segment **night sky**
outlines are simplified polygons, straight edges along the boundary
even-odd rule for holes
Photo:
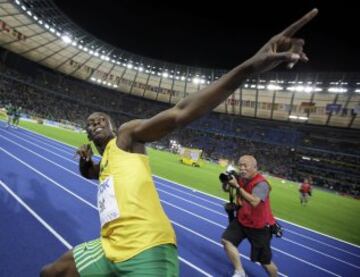
[[[279,32],[312,8],[317,7],[320,11],[318,16],[297,35],[306,40],[305,51],[310,59],[309,64],[296,66],[294,71],[360,72],[360,44],[355,41],[360,41],[360,14],[354,4],[345,4],[351,1],[315,1],[299,0],[277,1],[256,0],[248,1],[215,1],[211,5],[209,1],[147,1],[127,0],[77,1],[55,0],[55,2],[62,11],[77,24],[98,38],[130,52],[148,57],[176,63],[194,66],[224,69],[230,69],[243,61],[255,52],[273,35]]]

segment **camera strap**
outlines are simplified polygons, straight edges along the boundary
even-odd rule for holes
[[[230,187],[229,192],[229,201],[230,203],[234,203],[234,188]]]

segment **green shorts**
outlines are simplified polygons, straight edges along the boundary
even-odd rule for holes
[[[152,276],[159,276],[172,277],[179,276],[179,265],[176,246],[172,244],[166,244],[153,247],[149,249],[145,250],[128,260],[121,262],[114,263],[106,258],[99,238],[95,240],[83,243],[77,246],[73,249],[73,253],[77,270],[81,276]]]

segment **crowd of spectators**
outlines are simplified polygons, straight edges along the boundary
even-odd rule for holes
[[[181,131],[177,131],[158,142],[157,146],[168,149],[170,140],[175,140],[183,146],[203,149],[204,158],[213,161],[224,159],[234,161],[242,154],[252,154],[257,158],[261,170],[280,177],[300,182],[305,177],[311,176],[315,185],[343,193],[360,197],[360,131],[318,127],[275,121],[254,119],[215,113],[211,113],[205,117],[193,123]],[[86,116],[95,111],[103,111],[110,114],[118,125],[131,119],[138,118],[147,118],[169,107],[169,104],[157,102],[125,94],[56,73],[25,60],[21,60],[21,65],[11,60],[6,63],[0,61],[0,108],[9,103],[23,108],[24,113],[31,116],[58,121],[69,121],[79,126],[84,126]]]

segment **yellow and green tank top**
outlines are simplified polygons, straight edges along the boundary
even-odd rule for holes
[[[141,252],[152,247],[163,244],[176,244],[175,233],[169,220],[165,214],[160,203],[159,197],[153,182],[148,157],[142,154],[130,153],[120,149],[116,144],[116,139],[112,139],[106,146],[100,165],[100,182],[98,192],[98,206],[102,228],[101,229],[101,241],[106,257],[112,261],[119,262],[129,259]]]

